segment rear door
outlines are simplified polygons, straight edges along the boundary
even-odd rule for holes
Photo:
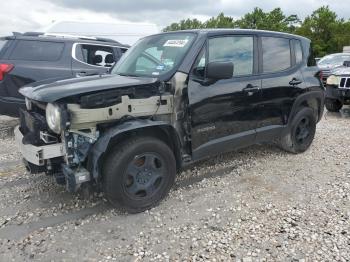
[[[257,141],[269,141],[278,135],[281,130],[287,122],[289,114],[295,99],[302,90],[304,85],[303,81],[303,77],[300,71],[301,64],[303,56],[300,41],[282,37],[265,36],[260,38],[260,68],[262,83],[262,101],[260,105],[258,125],[257,126]]]
[[[302,92],[304,86],[303,79],[300,69],[302,65],[303,55],[300,41],[288,38],[280,37],[264,36],[260,38],[260,68],[262,83],[262,101],[259,107],[259,118],[257,128],[257,140],[262,141],[268,141],[275,137],[279,134],[283,127],[287,122],[289,114],[296,97]]]
[[[122,54],[120,48],[108,45],[104,45],[85,43],[74,43],[72,51],[72,71],[75,76],[82,76],[107,73],[112,66],[118,61]]]
[[[72,74],[70,66],[70,61],[65,54],[65,51],[67,47],[65,42],[45,40],[34,40],[16,39],[14,48],[11,51],[7,58],[4,62],[12,64],[14,66],[5,79],[6,91],[6,97],[23,99],[17,90],[24,85],[32,82],[49,79],[66,78],[72,77]]]

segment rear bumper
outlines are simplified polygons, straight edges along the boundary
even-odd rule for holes
[[[63,157],[65,153],[63,144],[61,143],[52,144],[43,146],[36,146],[29,144],[23,144],[23,135],[19,129],[18,125],[14,130],[15,138],[16,142],[24,159],[30,163],[31,163],[37,166],[44,166],[46,161],[50,159],[59,157]]]

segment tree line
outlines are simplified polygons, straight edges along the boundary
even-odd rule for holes
[[[291,33],[307,37],[312,41],[315,57],[321,57],[330,53],[342,52],[343,46],[350,46],[350,21],[338,17],[336,13],[331,10],[328,6],[322,6],[313,12],[302,21],[296,14],[288,15],[284,14],[281,8],[276,8],[269,12],[265,12],[260,8],[256,7],[252,12],[246,14],[238,20],[220,13],[217,17],[212,17],[206,21],[202,22],[197,19],[186,19],[170,25],[163,29],[164,32],[169,31],[204,28],[229,28],[256,29],[276,31]]]

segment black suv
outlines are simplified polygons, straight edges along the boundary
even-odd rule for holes
[[[14,116],[18,116],[19,112],[19,107],[25,108],[24,99],[18,92],[19,88],[29,83],[45,80],[46,83],[59,79],[70,78],[77,76],[106,73],[111,66],[117,61],[127,49],[128,46],[123,45],[115,41],[108,39],[69,36],[65,35],[49,35],[41,33],[29,32],[24,34],[16,33],[12,36],[0,38],[0,114]]]
[[[317,122],[322,118],[324,103],[324,90],[316,67],[308,66],[310,40],[294,35],[266,31],[221,29],[217,30],[194,30],[165,33],[146,37],[126,52],[108,75],[104,75],[65,80],[45,85],[23,87],[20,92],[26,97],[27,110],[21,112],[21,126],[15,129],[15,135],[22,152],[27,168],[32,172],[46,172],[54,175],[59,182],[64,182],[70,191],[93,184],[104,191],[107,197],[114,206],[133,212],[143,211],[157,204],[169,191],[174,181],[177,170],[198,160],[258,143],[277,141],[282,148],[293,153],[301,153],[308,149],[314,138]]]

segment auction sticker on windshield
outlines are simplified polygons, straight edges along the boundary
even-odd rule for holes
[[[181,40],[177,40],[173,39],[174,40],[167,40],[163,46],[166,47],[183,47],[187,44],[188,40],[188,39]]]

